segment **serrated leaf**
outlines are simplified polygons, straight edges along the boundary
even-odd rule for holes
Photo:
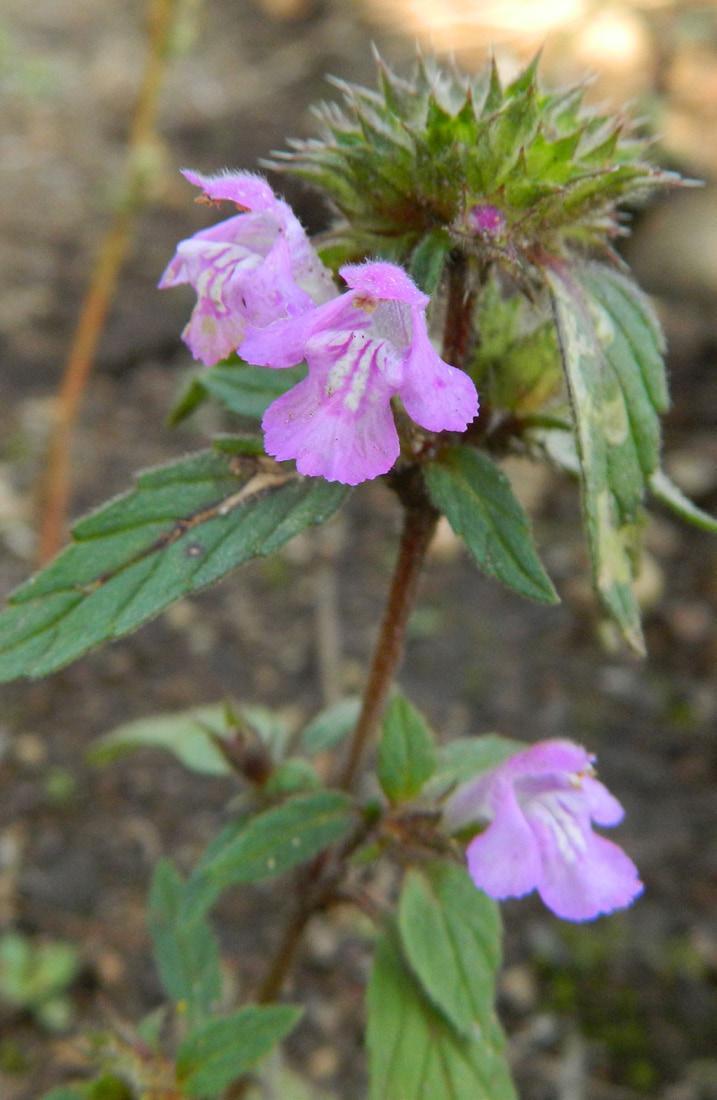
[[[153,944],[155,958],[163,985],[173,1003],[185,1005],[190,1024],[196,1025],[204,1021],[221,995],[222,984],[219,951],[216,939],[208,923],[199,916],[188,920],[184,912],[185,882],[169,860],[162,860],[155,869],[149,898],[148,925]]]
[[[302,365],[282,370],[252,366],[237,360],[222,363],[198,371],[190,380],[178,399],[170,414],[169,424],[176,425],[188,417],[211,396],[230,412],[254,419],[260,419],[268,406],[306,376],[306,367]]]
[[[341,700],[323,710],[308,723],[301,735],[302,749],[310,755],[314,755],[332,749],[342,741],[355,727],[361,708],[361,701],[359,697],[352,696]]]
[[[211,852],[202,859],[189,880],[185,901],[185,913],[189,916],[206,911],[226,888],[242,883],[257,882],[276,876],[309,859],[328,846],[344,838],[357,822],[353,801],[341,792],[324,790],[295,796],[282,803],[246,820],[238,830],[226,830],[224,844],[213,844]]]
[[[185,1096],[199,1100],[212,1100],[265,1057],[296,1025],[303,1011],[300,1007],[288,1005],[247,1006],[227,1018],[213,1020],[192,1032],[180,1045],[177,1060],[177,1076]]]
[[[655,498],[689,524],[711,533],[717,533],[717,518],[708,513],[692,502],[668,477],[663,471],[657,471],[650,477],[650,489]]]
[[[197,773],[216,776],[230,774],[231,770],[226,759],[216,745],[215,738],[224,738],[237,728],[228,720],[227,707],[223,703],[195,707],[186,711],[154,716],[125,723],[99,738],[89,750],[88,759],[93,764],[106,765],[137,749],[144,747],[161,748],[174,754],[186,768]]]
[[[389,933],[378,942],[367,996],[368,1018],[367,1038],[370,1076],[369,1100],[511,1100],[517,1100],[504,1053],[504,1042],[498,1023],[494,1021],[484,1037],[471,1039],[461,1036],[429,1002],[403,960],[395,934]]]
[[[454,531],[463,538],[476,563],[488,575],[494,577],[523,596],[545,603],[558,603],[559,598],[537,555],[532,539],[528,518],[513,493],[508,479],[485,454],[466,447],[451,447],[442,452],[438,460],[426,467],[426,482],[432,502],[446,517]]]
[[[436,753],[433,736],[421,715],[404,696],[396,695],[389,704],[383,722],[383,730],[378,750],[377,775],[383,791],[392,803],[399,803],[415,797],[433,773],[436,763]]]
[[[228,456],[207,451],[139,475],[135,489],[99,508],[74,526],[72,543],[49,566],[29,580],[10,597],[10,606],[0,617],[0,680],[44,675],[69,663],[96,645],[126,635],[179,598],[211,584],[247,560],[273,552],[304,528],[327,520],[345,497],[345,487],[316,478],[301,478],[269,460]]]
[[[425,993],[457,1031],[468,1038],[476,1038],[488,1033],[493,1024],[496,973],[501,960],[501,926],[497,904],[476,888],[465,870],[456,864],[437,861],[417,869],[409,869],[404,879],[399,902],[398,923],[404,954]]]
[[[667,405],[662,335],[651,307],[638,288],[622,275],[600,264],[586,264],[572,269],[554,264],[544,272],[552,292],[564,370],[572,407],[580,465],[583,504],[595,586],[606,609],[617,622],[629,643],[639,652],[644,652],[639,607],[632,588],[635,538],[647,482],[659,464],[660,435],[659,414]]]
[[[212,446],[215,451],[221,454],[228,455],[252,456],[259,457],[264,456],[264,449],[262,440],[256,436],[220,434],[212,440]]]

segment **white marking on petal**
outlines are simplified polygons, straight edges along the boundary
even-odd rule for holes
[[[323,348],[330,353],[340,352],[330,369],[326,380],[325,391],[327,397],[331,397],[339,390],[353,370],[356,356],[356,345],[360,340],[361,334],[354,334],[346,339],[345,334],[341,334],[341,339],[323,343]]]
[[[258,257],[241,247],[228,244],[219,246],[204,259],[205,264],[196,279],[195,288],[199,298],[209,299],[214,305],[218,313],[227,313],[228,309],[224,301],[224,288],[228,278],[243,268],[253,268]]]
[[[561,796],[556,793],[547,793],[530,800],[529,815],[539,818],[548,828],[562,859],[569,864],[575,863],[586,851],[587,842],[584,828]]]
[[[352,412],[357,411],[366,390],[370,374],[373,357],[370,353],[370,340],[362,334],[360,334],[363,344],[355,358],[354,367],[350,382],[349,391],[344,400],[345,407]]]

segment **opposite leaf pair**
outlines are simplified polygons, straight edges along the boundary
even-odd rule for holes
[[[400,266],[384,262],[347,265],[339,272],[350,289],[339,296],[290,208],[275,197],[263,179],[244,173],[207,177],[186,173],[190,181],[202,187],[209,200],[227,199],[252,212],[234,217],[181,243],[160,284],[169,287],[186,281],[196,288],[198,300],[184,336],[194,355],[210,365],[237,348],[245,360],[256,365],[287,369],[306,359],[309,375],[267,408],[262,422],[267,452],[281,461],[295,459],[300,473],[353,485],[388,472],[399,457],[400,445],[390,401],[398,396],[412,420],[429,431],[464,431],[479,411],[476,390],[468,375],[444,362],[435,351],[428,335],[425,313],[429,301]]]

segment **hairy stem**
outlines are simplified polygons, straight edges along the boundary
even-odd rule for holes
[[[176,19],[177,0],[150,0],[148,16],[148,51],[146,64],[128,138],[127,163],[128,176],[124,195],[101,245],[73,337],[58,394],[58,409],[48,448],[44,479],[40,487],[41,514],[38,547],[38,564],[42,565],[56,553],[63,541],[71,489],[71,450],[74,428],[109,308],[113,299],[120,271],[129,249],[137,213],[146,199],[148,176],[152,171],[152,146],[155,141],[155,125],[160,93],[170,52],[169,46]]]
[[[468,259],[463,253],[455,252],[451,256],[448,266],[448,295],[444,326],[442,358],[452,365],[464,369],[470,348],[472,333],[472,319],[475,292],[468,287]]]

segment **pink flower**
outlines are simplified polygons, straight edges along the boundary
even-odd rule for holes
[[[340,272],[350,290],[310,312],[278,322],[263,329],[250,327],[239,351],[249,363],[279,368],[289,367],[306,359],[309,375],[271,405],[264,415],[265,448],[279,460],[295,459],[300,472],[352,485],[377,477],[392,468],[401,450],[390,401],[399,396],[410,418],[430,431],[463,431],[479,411],[475,385],[465,373],[445,363],[432,348],[424,316],[429,299],[415,285],[402,268],[386,262],[373,262],[346,266]]]
[[[207,176],[184,170],[185,178],[202,189],[208,201],[227,200],[235,203],[242,212],[207,229],[180,243],[159,284],[163,288],[188,283],[196,290],[198,300],[182,336],[196,358],[211,366],[235,350],[243,338],[247,322],[260,327],[284,316],[295,316],[336,294],[331,278],[316,255],[302,227],[288,204],[276,197],[266,181],[250,173],[238,172]]]
[[[505,216],[500,209],[490,204],[476,204],[468,212],[469,223],[474,230],[489,237],[496,237],[504,232],[506,225]]]
[[[560,917],[579,922],[628,906],[643,890],[635,865],[618,846],[593,832],[591,822],[604,826],[616,826],[623,818],[623,807],[594,776],[593,758],[581,747],[566,740],[550,740],[534,745],[458,788],[445,807],[445,822],[452,831],[482,819],[490,824],[470,843],[467,850],[468,869],[475,884],[496,899],[519,897],[537,889],[544,903]]]

